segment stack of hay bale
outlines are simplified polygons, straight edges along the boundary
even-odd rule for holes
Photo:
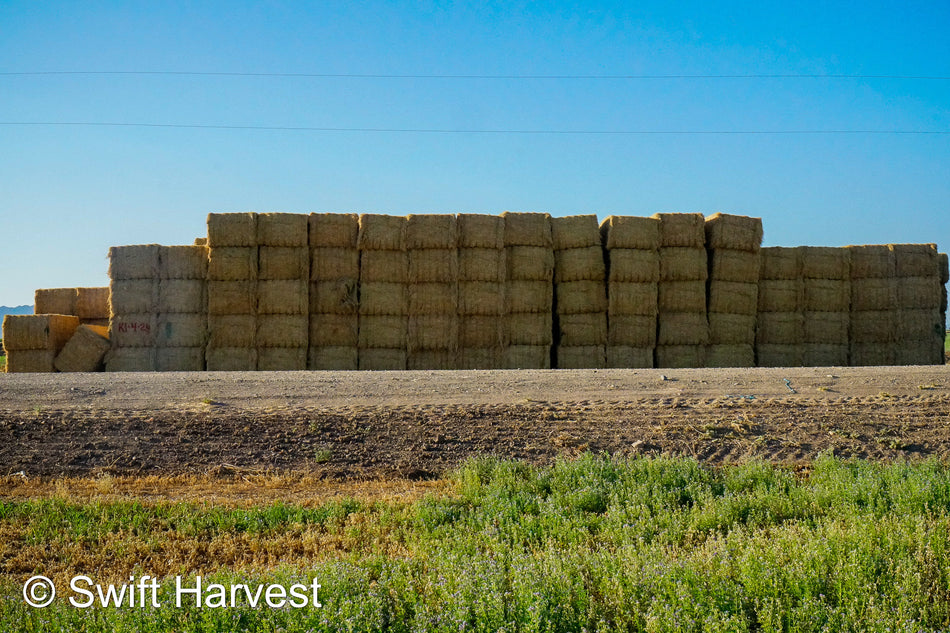
[[[207,342],[207,310],[206,281],[208,266],[208,249],[203,246],[161,246],[159,250],[159,282],[157,312],[156,365],[157,371],[203,371],[205,367],[205,349]]]
[[[801,247],[767,247],[760,250],[760,273],[758,291],[758,306],[755,341],[756,365],[763,367],[787,367],[802,366],[804,357],[804,321]]]
[[[709,272],[708,295],[708,312],[710,344],[706,349],[706,367],[755,367],[755,327],[758,304],[758,288],[762,231],[762,219],[717,213],[707,218],[705,225]]]
[[[851,258],[849,249],[824,247],[802,247],[802,286],[804,342],[802,362],[803,366],[847,366],[849,362],[851,280]]]
[[[362,214],[359,219],[358,247],[360,251],[359,328],[359,369],[364,370],[403,370],[407,368],[407,350],[409,315],[408,292],[409,261],[406,249],[407,219],[403,217],[369,214]]]
[[[82,325],[91,325],[108,327],[110,314],[109,309],[109,287],[81,287],[72,288],[39,289],[35,291],[34,300],[34,314],[58,314],[78,316]]]
[[[856,366],[879,365],[893,365],[896,359],[895,349],[900,325],[898,321],[898,294],[894,253],[888,245],[848,246],[851,257],[850,345],[850,364]]]
[[[890,247],[894,254],[898,290],[899,332],[894,361],[898,365],[943,364],[945,324],[943,297],[941,290],[941,273],[938,253],[935,244],[895,244]]]
[[[605,367],[607,336],[607,301],[605,280],[606,272],[598,222],[595,215],[575,216],[552,218],[551,223],[555,258],[554,329],[556,333],[555,366],[564,369]]]
[[[507,256],[506,271],[507,275],[506,302],[507,341],[505,367],[509,369],[550,369],[553,340],[553,297],[554,257],[550,215],[543,213],[514,213],[506,212],[501,215],[505,221],[504,242]]]
[[[459,329],[458,305],[459,279],[457,224],[455,215],[424,214],[407,216],[406,241],[409,263],[409,283],[408,288],[409,318],[407,336],[407,367],[412,370],[457,368]]]
[[[209,258],[207,281],[208,315],[208,344],[206,352],[206,369],[214,371],[245,371],[257,369],[256,334],[257,330],[258,222],[256,213],[213,213],[208,216],[208,236]]]
[[[308,369],[321,370],[358,370],[358,294],[360,267],[357,246],[359,219],[357,214],[314,214],[309,215],[310,270],[310,321]]]
[[[54,364],[57,356],[71,338],[80,325],[78,317],[71,315],[48,314],[38,315],[5,315],[2,326],[3,346],[6,357],[6,372],[38,372],[47,373],[55,371]]]
[[[602,242],[607,258],[608,286],[608,342],[606,350],[606,365],[615,368],[653,368],[657,329],[657,311],[659,270],[659,220],[655,218],[620,216],[610,216],[601,223]]]
[[[308,238],[308,216],[303,214],[279,213],[260,213],[257,218],[258,274],[256,287],[257,307],[257,331],[256,336],[257,370],[306,370],[309,342],[309,292],[310,260]]]
[[[505,222],[503,217],[477,214],[459,214],[457,218],[459,277],[458,287],[459,341],[459,369],[490,369],[503,368],[505,361],[506,332],[505,328],[507,260],[504,244]]]
[[[660,277],[658,292],[657,340],[655,366],[663,368],[705,367],[705,353],[709,338],[706,298],[706,283],[708,276],[708,266],[705,245],[705,218],[699,213],[663,213],[654,215],[660,222]]]
[[[110,334],[111,348],[106,358],[106,371],[153,371],[157,369],[158,320],[160,267],[160,245],[150,244],[111,247],[109,252],[110,300]]]

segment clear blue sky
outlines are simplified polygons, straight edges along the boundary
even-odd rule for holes
[[[137,243],[189,243],[204,232],[208,211],[470,212],[545,211],[557,215],[584,213],[648,215],[658,211],[729,212],[763,217],[766,245],[937,242],[943,252],[950,249],[950,134],[775,134],[790,131],[950,131],[950,3],[717,2],[515,3],[335,2],[197,3],[41,2],[8,0],[0,6],[0,123],[120,123],[331,128],[665,132],[661,134],[539,134],[335,131],[40,125],[0,125],[0,305],[30,304],[36,287],[105,285],[109,245]],[[126,74],[9,74],[96,71],[389,75],[383,78]],[[523,78],[523,76],[702,75],[706,78],[577,79]],[[712,78],[708,75],[825,75],[819,78]],[[826,75],[924,76],[941,78],[833,78]],[[488,75],[496,78],[450,78],[446,75]]]

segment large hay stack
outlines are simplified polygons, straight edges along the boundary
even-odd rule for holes
[[[458,365],[459,320],[458,309],[459,278],[457,224],[456,216],[447,214],[422,214],[407,216],[406,239],[409,266],[408,287],[409,317],[407,336],[407,368],[413,370],[438,370],[455,369]]]
[[[407,352],[409,317],[408,285],[409,269],[409,257],[406,250],[407,218],[364,213],[359,219],[358,247],[360,251],[359,328],[359,369],[364,370],[401,370],[407,368]]]
[[[56,371],[54,364],[57,356],[74,334],[79,325],[78,317],[71,315],[48,314],[34,315],[8,315],[4,317],[2,326],[3,344],[7,372],[32,372],[47,373]]]
[[[598,221],[595,214],[552,218],[551,222],[555,261],[554,275],[555,285],[554,301],[555,367],[564,369],[601,368],[606,367],[607,319],[606,271]]]
[[[505,221],[503,217],[478,214],[459,214],[457,218],[458,240],[458,312],[459,316],[458,365],[460,369],[495,369],[504,367],[507,342],[505,322],[506,302],[507,257],[504,245]]]
[[[896,360],[896,349],[900,331],[898,290],[894,252],[888,245],[865,245],[847,247],[851,254],[850,348],[850,364],[855,366],[892,365]]]
[[[106,371],[155,371],[158,367],[157,360],[160,268],[160,245],[150,244],[111,247],[109,252],[110,300],[110,334],[111,348],[106,357]]]
[[[849,361],[851,281],[851,252],[845,248],[817,247],[801,247],[803,338],[802,365],[807,366],[847,366]]]
[[[804,358],[804,323],[802,269],[802,249],[798,247],[767,247],[760,250],[760,271],[758,291],[758,307],[755,344],[757,366],[768,367],[793,367],[802,365]]]
[[[205,350],[208,338],[207,334],[208,322],[207,293],[208,249],[204,246],[163,246],[159,248],[159,274],[157,314],[156,356],[156,370],[161,371],[203,371],[205,367]]]
[[[894,244],[889,247],[894,255],[898,292],[899,330],[894,362],[899,365],[942,364],[944,360],[945,310],[940,260],[935,244]]]
[[[313,214],[309,216],[310,272],[310,300],[308,370],[358,370],[358,298],[360,267],[357,245],[360,218],[355,214]]]
[[[717,213],[706,219],[705,226],[709,273],[708,292],[708,313],[710,345],[706,348],[706,367],[755,367],[755,327],[758,304],[758,289],[762,232],[762,220],[757,218]]]
[[[505,222],[504,241],[507,259],[506,318],[508,344],[504,364],[508,369],[550,369],[553,340],[554,261],[553,240],[550,215],[543,213],[516,213],[506,212],[502,214]]]

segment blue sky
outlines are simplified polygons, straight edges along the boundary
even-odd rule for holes
[[[0,1],[0,263],[0,305],[30,303],[37,287],[105,285],[109,245],[136,243],[189,243],[203,232],[208,211],[328,211],[381,213],[544,211],[557,215],[583,213],[648,215],[658,211],[729,212],[763,217],[766,245],[934,242],[945,252],[950,246],[950,116],[950,3],[846,3],[462,3],[387,2],[145,3]],[[91,123],[413,130],[469,130],[463,133],[340,131],[67,125],[48,123]],[[381,75],[385,78],[159,74],[32,74],[95,71],[347,75]],[[831,131],[945,132],[944,134],[786,133]],[[508,130],[606,134],[495,133]],[[607,74],[655,78],[604,79]]]

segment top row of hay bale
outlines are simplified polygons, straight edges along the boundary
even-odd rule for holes
[[[106,325],[110,315],[109,304],[109,287],[80,287],[71,288],[37,289],[34,295],[34,314],[58,314],[75,316],[79,318],[81,324]]]

